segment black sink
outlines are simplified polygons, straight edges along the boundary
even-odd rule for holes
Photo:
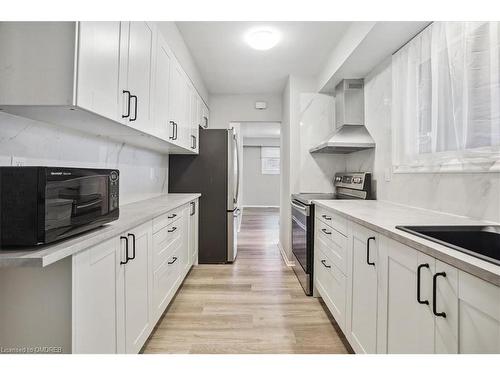
[[[495,264],[500,265],[500,226],[396,226],[396,228],[418,236],[479,258]]]

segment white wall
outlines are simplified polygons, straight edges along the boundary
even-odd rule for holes
[[[210,128],[227,128],[231,122],[280,122],[282,113],[281,109],[282,105],[280,95],[268,94],[246,94],[242,95],[234,94],[226,95],[210,95],[209,99],[210,115]],[[255,101],[265,101],[269,104],[266,110],[255,110]]]
[[[280,175],[264,174],[261,173],[261,146],[244,146],[243,151],[243,206],[279,206],[280,200]]]
[[[168,188],[168,157],[154,152],[101,138],[87,135],[53,125],[17,117],[0,112],[0,165],[5,166],[11,165],[11,157],[24,158],[27,165],[79,167],[106,168],[120,169],[120,205],[166,193]]]
[[[281,150],[280,213],[280,248],[287,262],[291,262],[291,213],[290,198],[291,194],[300,192],[300,170],[301,160],[300,129],[301,107],[301,93],[314,91],[316,87],[316,80],[312,78],[308,78],[295,76],[290,76],[288,80],[282,95],[283,110],[282,115],[281,138]]]
[[[194,86],[204,101],[208,104],[209,94],[202,77],[194,60],[175,22],[171,21],[164,21],[160,22],[157,22],[158,28],[162,35],[186,73],[190,78]]]
[[[366,150],[351,154],[347,158],[347,169],[351,171],[365,170],[372,171],[376,182],[376,189],[377,199],[477,218],[496,222],[500,222],[500,173],[454,173],[390,174],[391,168],[391,114],[392,86],[391,63],[389,58],[366,77],[365,82],[365,111],[366,125],[376,144],[376,150]],[[392,181],[385,181],[385,174],[388,171]]]

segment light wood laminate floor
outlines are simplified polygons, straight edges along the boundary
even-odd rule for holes
[[[348,353],[345,341],[339,334],[335,323],[319,299],[305,296],[292,270],[285,265],[280,255],[277,245],[279,233],[279,212],[275,209],[253,209],[245,208],[243,214],[241,230],[238,237],[238,253],[236,263],[228,265],[200,265],[193,268],[143,349],[143,353],[290,353]]]

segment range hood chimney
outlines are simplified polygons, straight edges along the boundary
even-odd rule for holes
[[[364,83],[363,79],[344,79],[335,87],[335,124],[336,132],[328,139],[322,142],[318,145],[310,149],[310,153],[324,153],[345,154],[375,147],[375,142],[364,125]]]

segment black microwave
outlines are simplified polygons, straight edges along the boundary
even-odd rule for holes
[[[72,236],[97,227],[117,219],[119,215],[119,170],[54,167],[27,167],[0,167],[0,243],[3,248],[7,246],[31,246],[49,243]]]

